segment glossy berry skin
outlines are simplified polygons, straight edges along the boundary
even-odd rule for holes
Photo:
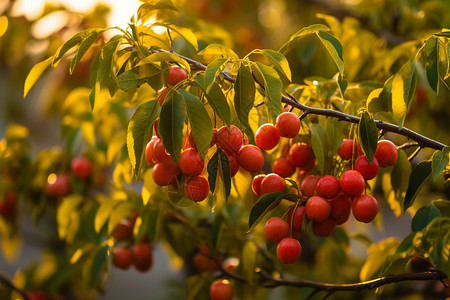
[[[238,153],[238,157],[239,165],[245,169],[250,172],[257,172],[263,167],[264,161],[264,157],[262,152],[257,146],[251,145],[244,145],[239,149]]]
[[[207,179],[202,175],[197,175],[188,178],[185,185],[185,193],[188,198],[195,202],[199,202],[205,200],[209,193],[209,184]]]
[[[302,191],[303,195],[303,196],[310,197],[314,196],[314,195],[316,191],[317,184],[320,179],[320,177],[319,176],[309,175],[302,180],[300,187]]]
[[[252,181],[252,189],[254,194],[259,197],[260,195],[261,197],[261,183],[263,179],[264,179],[266,175],[262,174],[254,177]]]
[[[336,196],[339,192],[340,191],[339,182],[335,177],[330,175],[326,175],[318,180],[316,190],[317,188],[317,195],[323,197],[330,199]]]
[[[377,201],[373,196],[364,194],[353,200],[352,207],[352,211],[355,218],[357,220],[360,222],[368,223],[372,221],[376,217],[378,210],[378,205]]]
[[[305,213],[309,220],[316,222],[321,222],[325,220],[330,214],[331,210],[331,206],[329,202],[325,198],[318,196],[314,196],[309,198],[305,206]]]
[[[116,226],[112,234],[114,238],[118,241],[123,241],[131,239],[133,235],[133,227],[131,222],[125,219],[122,219]]]
[[[178,166],[172,167],[174,166],[168,166],[162,163],[157,163],[153,168],[152,173],[154,182],[158,185],[161,186],[167,186],[167,185],[175,183],[177,181],[177,177],[180,173]]]
[[[232,153],[228,154],[227,152],[226,154],[230,164],[230,173],[231,177],[234,177],[237,173],[239,170],[239,162],[238,157],[236,154]]]
[[[291,226],[292,226],[293,231],[301,231],[302,227],[303,219],[305,212],[305,207],[301,205],[297,206],[296,210],[294,204],[289,210],[287,214],[287,223]],[[295,208],[295,212],[293,218],[293,220],[292,217]]]
[[[339,193],[338,195],[330,200],[331,209],[330,216],[336,223],[336,225],[340,225],[345,223],[348,219],[351,213],[351,209],[352,205],[351,197],[346,195],[342,193]]]
[[[398,156],[397,148],[396,147],[391,141],[387,140],[380,140],[377,145],[377,148],[374,156],[377,158],[380,167],[384,168],[390,166],[394,165],[396,163]]]
[[[157,162],[153,159],[154,145],[159,139],[157,136],[153,136],[151,140],[147,143],[145,151],[145,156],[146,160],[149,165],[153,165]]]
[[[291,138],[295,137],[298,133],[301,125],[299,117],[295,114],[291,112],[283,112],[277,117],[276,121],[276,125],[275,125],[278,130],[280,136],[282,137]]]
[[[67,195],[71,192],[71,185],[70,178],[68,174],[59,174],[61,175],[57,175],[56,180],[52,181],[47,181],[45,187],[45,191],[47,195],[47,196],[57,198],[59,197],[63,197]]]
[[[169,91],[169,89],[165,88],[164,88],[159,92],[158,101],[160,106],[162,106],[165,99]]]
[[[178,66],[170,66],[166,77],[166,83],[171,86],[173,86],[182,81],[186,79],[187,79],[187,75],[184,69]]]
[[[273,173],[269,173],[262,181],[260,191],[262,196],[263,195],[267,193],[278,192],[283,192],[285,191],[286,185],[284,179],[278,175]]]
[[[92,164],[89,159],[88,159],[84,157],[76,157],[78,158],[74,158],[71,162],[71,171],[74,176],[81,179],[88,179],[90,176],[92,172]]]
[[[7,191],[4,196],[3,201],[0,202],[0,216],[6,219],[10,219],[14,216],[16,208],[16,203],[17,195],[16,193],[11,191]]]
[[[174,168],[178,168],[178,164],[172,159],[171,155],[167,152],[161,139],[157,139],[154,144],[153,155],[153,161],[164,164],[168,167]]]
[[[234,290],[229,280],[223,279],[215,280],[211,285],[209,290],[210,296],[212,300],[232,300],[234,295]]]
[[[378,173],[379,165],[378,160],[374,157],[371,165],[365,155],[362,156],[358,157],[355,163],[355,170],[361,173],[363,176],[365,180],[369,180],[375,178]]]
[[[312,228],[314,235],[323,237],[327,237],[331,235],[333,232],[336,226],[336,224],[335,220],[330,217],[328,217],[328,218],[321,222],[312,222]]]
[[[278,130],[273,124],[267,123],[262,125],[257,129],[257,130],[255,134],[255,144],[262,149],[267,151],[273,149],[276,145],[277,147],[280,137]]]
[[[337,154],[344,160],[348,160],[352,158],[353,148],[353,140],[351,139],[344,139],[341,145],[338,149]]]
[[[358,196],[362,194],[363,192],[365,187],[365,183],[364,178],[361,173],[355,170],[348,170],[343,173],[340,178],[339,183],[341,191],[347,195],[352,196]]]
[[[298,240],[291,238],[284,238],[278,243],[276,252],[278,258],[280,262],[287,264],[295,263],[300,257],[302,249],[300,244]]]
[[[289,154],[288,157],[291,162],[294,166],[305,166],[313,160],[315,159],[314,153],[313,152],[312,147],[305,143],[296,143],[291,146],[289,150]]]
[[[204,168],[204,162],[200,154],[193,148],[187,148],[181,152],[180,158],[178,162],[179,167],[181,171],[185,176],[200,175],[202,172]]]
[[[196,253],[192,258],[192,262],[194,267],[199,273],[213,271],[213,270],[217,270],[219,268],[217,264],[212,257],[212,254],[209,248],[202,246],[200,248],[200,252]]]
[[[278,217],[271,217],[266,223],[264,229],[264,235],[266,239],[274,243],[276,243],[285,238],[289,235],[289,224],[285,221]]]
[[[218,129],[216,137],[216,144],[224,151],[229,154],[238,152],[241,147],[243,143],[243,136],[241,131],[235,126],[231,125],[229,131],[226,126],[222,126],[222,127]]]
[[[188,138],[189,144],[191,147],[197,150],[198,150],[196,145],[194,136],[192,130],[189,130]],[[212,141],[211,139],[210,147],[214,146],[216,144],[216,140],[218,129],[214,128],[213,127],[213,132]]]
[[[153,254],[151,246],[147,243],[141,243],[134,245],[132,248],[133,258],[133,262],[134,266],[138,271],[143,272],[150,270],[153,264]]]
[[[293,175],[295,171],[295,166],[291,164],[291,162],[286,158],[282,157],[274,161],[272,171],[273,169],[273,173],[275,173],[284,178],[289,177]]]
[[[124,248],[114,248],[112,251],[112,264],[116,267],[120,269],[125,270],[129,269],[130,267],[133,263],[133,253],[131,250]]]

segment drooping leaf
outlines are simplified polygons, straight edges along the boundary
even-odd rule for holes
[[[359,138],[361,145],[363,151],[370,163],[372,163],[376,148],[377,148],[378,136],[378,132],[377,127],[374,121],[367,112],[364,112],[361,117],[359,124]]]
[[[122,35],[116,35],[109,40],[98,55],[99,59],[97,63],[96,82],[99,82],[101,88],[108,88],[110,92],[111,96],[114,95],[118,87],[116,81],[113,67],[114,63],[114,56],[119,46],[119,44],[123,37]]]
[[[65,197],[59,206],[57,212],[58,235],[60,239],[65,239],[70,229],[71,221],[73,220],[74,214],[81,214],[77,210],[77,208],[83,200],[82,196],[74,194],[67,197]]]
[[[210,147],[211,142],[213,134],[213,126],[210,118],[207,112],[202,103],[198,97],[184,90],[179,90],[179,92],[182,96],[186,104],[187,114],[189,121],[191,131],[192,131],[197,149],[200,155],[204,158]]]
[[[341,97],[344,99],[345,92],[348,86],[348,82],[347,82],[342,74],[338,74],[337,82],[341,93]]]
[[[236,59],[240,58],[238,56],[233,50],[226,46],[218,44],[211,44],[197,54],[199,56],[203,58],[202,61],[203,61],[209,64],[210,63],[217,59],[221,59],[230,58]]]
[[[367,100],[367,104],[366,104],[368,112],[373,114],[380,111],[389,112],[392,110],[392,93],[391,93],[393,81],[395,77],[394,75],[387,80],[382,88],[376,89],[371,92]]]
[[[238,71],[234,88],[235,93],[234,100],[235,107],[237,116],[238,116],[239,120],[244,127],[247,134],[250,140],[253,140],[253,133],[249,124],[249,114],[251,109],[253,108],[255,96],[255,83],[251,73],[244,65],[241,65]]]
[[[231,169],[230,162],[227,155],[223,151],[222,149],[218,148],[217,147],[217,151],[219,154],[220,165],[221,167],[223,179],[225,190],[225,196],[226,202],[228,199],[230,194],[231,188]]]
[[[405,197],[404,208],[404,212],[412,205],[415,198],[418,192],[427,178],[431,175],[431,167],[432,161],[423,161],[416,165],[413,169],[410,176],[409,181],[408,188]]]
[[[262,50],[258,49],[251,52],[254,53],[258,53],[263,55],[274,67],[277,71],[281,74],[289,81],[291,81],[291,71],[289,65],[289,64],[286,58],[282,53],[269,49],[264,49]]]
[[[141,20],[146,21],[151,15],[152,12],[156,10],[169,10],[177,12],[178,10],[174,5],[172,1],[170,0],[146,0],[145,3],[140,6],[138,10],[137,16],[137,20]]]
[[[425,61],[425,67],[427,78],[431,88],[437,93],[438,92],[439,76],[439,38],[432,36],[426,40],[423,50]]]
[[[29,91],[34,85],[39,78],[43,73],[51,64],[53,57],[53,56],[45,60],[36,64],[30,71],[26,78],[24,86],[24,92],[23,97],[25,98],[27,95]]]
[[[208,88],[205,95],[207,99],[209,104],[220,119],[229,127],[231,121],[230,112],[230,108],[227,100],[220,86],[216,83],[212,83]]]
[[[313,34],[319,31],[329,31],[329,29],[326,25],[320,24],[316,24],[303,28],[290,37],[288,42],[287,42],[280,48],[279,52],[286,54],[300,39],[308,35]]]
[[[190,29],[184,27],[174,26],[176,25],[171,25],[167,27],[169,28],[175,32],[189,43],[195,50],[196,51],[198,51],[198,43],[197,39],[195,35]]]
[[[388,257],[394,254],[396,249],[400,243],[396,238],[391,237],[383,240],[377,243],[370,246],[368,250],[368,257],[366,261],[361,269],[360,274],[360,280],[365,281],[373,278],[378,275],[378,273],[385,263]]]
[[[344,73],[343,50],[342,46],[339,41],[339,40],[329,33],[324,31],[317,31],[316,33],[319,38],[319,39],[325,47],[335,63],[341,75],[344,75]]]
[[[439,175],[446,167],[449,163],[449,157],[450,147],[445,147],[441,150],[443,151],[436,150],[433,155],[432,160],[432,176],[434,181],[436,181]]]
[[[161,109],[157,100],[152,100],[143,103],[138,107],[130,120],[127,131],[127,145],[130,161],[136,177],[139,176],[142,163],[144,160],[145,148],[151,137],[153,125],[159,115]]]
[[[255,66],[253,73],[259,82],[264,86],[265,92],[265,99],[270,113],[274,119],[277,117],[280,112],[281,108],[281,94],[282,84],[280,79],[278,73],[271,68],[261,63],[257,62],[252,66]]]
[[[96,233],[99,233],[108,220],[112,211],[119,203],[118,201],[110,201],[110,199],[105,199],[100,206],[97,211],[95,217],[94,224],[94,228]]]
[[[158,52],[150,55],[141,60],[136,66],[137,67],[144,66],[144,65],[156,62],[173,62],[179,64],[189,73],[190,73],[190,66],[188,62],[177,55],[173,53],[165,52]]]
[[[398,150],[398,157],[396,162],[392,169],[390,176],[390,185],[394,193],[395,200],[393,200],[397,204],[396,207],[402,207],[404,202],[404,198],[407,190],[409,181],[409,177],[411,173],[412,168],[407,156],[403,150]],[[401,217],[400,216],[403,210],[395,211],[397,217]],[[392,209],[393,204],[389,201]]]
[[[325,128],[322,125],[318,124],[310,123],[309,126],[311,130],[311,144],[314,154],[315,158],[316,158],[319,170],[322,172],[324,171],[326,153],[327,153]]]
[[[102,270],[105,266],[107,260],[108,254],[110,248],[108,245],[104,245],[106,246],[101,247],[95,255],[91,266],[90,277],[88,282],[90,283],[90,287],[92,288],[96,286],[100,277],[101,272]]]
[[[174,91],[168,94],[161,108],[160,119],[158,126],[158,130],[165,148],[171,155],[174,160],[178,161],[180,154],[184,136],[183,133],[183,128],[186,117],[186,104],[182,95],[178,91]]]
[[[83,56],[97,39],[104,30],[95,30],[90,33],[87,37],[83,38],[83,39],[79,47],[77,52],[73,58],[70,65],[70,73],[72,74],[74,69]]]
[[[100,33],[104,31],[105,31],[105,29],[97,28],[90,28],[92,29],[87,29],[82,31],[78,33],[73,36],[68,40],[58,49],[53,57],[52,65],[56,65],[58,62],[69,50],[78,45],[84,40],[92,36],[93,33]]]
[[[124,72],[117,77],[118,83],[118,87],[122,90],[126,91],[127,90],[135,87],[145,82],[145,79],[143,78],[138,74],[131,70]]]
[[[208,180],[211,192],[214,193],[216,185],[217,177],[220,169],[225,189],[225,199],[227,200],[230,194],[231,188],[231,183],[230,164],[229,160],[226,154],[218,147],[217,150],[214,154],[209,161],[207,166],[208,176]]]
[[[413,218],[411,222],[411,228],[414,233],[423,229],[434,219],[440,216],[440,212],[439,209],[432,204],[429,204],[429,205],[421,207],[416,213]]]
[[[208,88],[215,80],[217,73],[223,65],[228,59],[224,58],[217,58],[212,62],[208,65],[204,73],[204,76],[205,88]]]
[[[214,193],[215,189],[215,188],[219,166],[219,153],[217,150],[210,159],[207,165],[208,180],[211,193]]]
[[[414,94],[414,91],[416,84],[417,79],[414,59],[411,58],[406,64],[405,63],[395,76],[393,80],[392,87],[392,108],[395,118],[400,126],[402,126],[410,105],[411,100]]]
[[[265,194],[260,197],[252,208],[249,217],[249,223],[248,221],[249,231],[253,229],[269,210],[270,210],[278,204],[286,194],[282,192],[275,192],[271,193]]]

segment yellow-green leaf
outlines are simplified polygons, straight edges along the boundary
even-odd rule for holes
[[[31,89],[38,79],[43,73],[51,64],[53,57],[53,56],[41,62],[36,64],[30,71],[25,81],[24,88],[24,98],[26,97],[30,89]]]

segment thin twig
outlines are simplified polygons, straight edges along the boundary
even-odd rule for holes
[[[415,142],[407,142],[409,143],[405,143],[401,145],[397,146],[397,149],[403,149],[413,147],[419,147],[419,144]]]
[[[22,290],[15,286],[11,280],[10,281],[9,276],[3,273],[0,273],[0,283],[4,283],[2,284],[8,288],[6,289],[9,289],[15,291],[21,295],[24,299],[25,300],[30,300],[30,299],[26,293]]]

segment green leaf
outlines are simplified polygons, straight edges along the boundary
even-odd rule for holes
[[[438,92],[439,74],[439,38],[432,36],[426,40],[423,50],[425,61],[425,67],[427,78],[431,88],[437,93]]]
[[[64,55],[66,53],[71,49],[81,43],[85,39],[90,37],[94,33],[99,33],[105,31],[105,29],[97,28],[93,28],[91,29],[87,29],[82,31],[78,33],[73,36],[68,40],[58,49],[53,57],[52,65],[55,65]]]
[[[348,82],[344,79],[344,76],[340,73],[338,76],[337,81],[341,94],[341,96],[344,100],[344,95],[346,90],[348,86]]]
[[[219,44],[211,44],[197,54],[198,56],[202,57],[204,62],[209,63],[210,63],[217,59],[231,58],[235,59],[239,59],[238,55],[231,49],[229,47]]]
[[[98,55],[99,58],[97,68],[96,77],[95,81],[100,83],[100,87],[109,89],[111,95],[114,95],[117,89],[117,84],[115,80],[115,75],[113,71],[114,60],[114,56],[119,46],[119,44],[123,37],[120,35],[116,35],[109,40]]]
[[[217,174],[219,166],[219,153],[217,150],[210,159],[207,166],[208,180],[211,193],[214,193],[217,178]]]
[[[414,216],[411,222],[411,227],[413,232],[421,231],[423,229],[434,219],[440,216],[440,212],[439,209],[432,204],[426,206],[424,206],[419,209]]]
[[[45,60],[36,64],[33,67],[30,71],[26,78],[24,86],[24,98],[26,97],[29,91],[34,85],[38,79],[43,73],[51,64],[53,57],[50,57]]]
[[[450,147],[447,146],[442,149],[442,151],[436,150],[433,155],[432,160],[432,176],[434,181],[436,181],[439,175],[446,167],[449,163],[449,155]]]
[[[150,13],[155,10],[163,10],[165,9],[174,11],[178,11],[178,9],[176,8],[171,0],[146,0],[140,2],[146,2],[140,6],[138,10],[137,16],[137,20],[144,20],[144,21],[148,19]]]
[[[391,237],[383,240],[376,244],[371,245],[368,250],[368,257],[360,271],[360,281],[366,281],[375,277],[383,266],[388,258],[395,253],[395,251],[400,243],[396,238]]]
[[[151,137],[153,131],[152,129],[154,123],[158,117],[161,109],[157,100],[152,100],[143,103],[137,108],[130,120],[127,131],[127,147],[130,160],[135,176],[138,177],[140,173],[142,162],[144,162],[145,148]]]
[[[286,79],[290,81],[292,80],[291,76],[291,72],[288,61],[282,53],[273,50],[267,49],[262,50],[258,49],[255,50],[251,52],[253,53],[257,53],[262,54],[265,58],[269,60],[269,61],[279,73],[283,75]]]
[[[405,198],[404,207],[404,212],[412,205],[415,198],[418,192],[425,181],[429,177],[431,173],[431,167],[432,161],[423,161],[416,165],[413,169],[410,176],[409,181],[408,187]]]
[[[367,102],[367,111],[373,114],[380,111],[389,112],[392,110],[392,84],[395,77],[394,75],[387,80],[382,88],[376,89],[370,93]]]
[[[95,255],[91,268],[90,277],[90,287],[92,288],[96,286],[100,277],[101,270],[105,267],[105,264],[107,260],[108,254],[110,248],[107,244],[98,250],[98,251]]]
[[[192,45],[196,52],[197,50],[198,52],[198,43],[197,39],[195,35],[190,29],[182,27],[180,27],[173,25],[171,25],[167,27],[174,31],[180,36],[184,39],[191,45]]]
[[[239,68],[234,87],[235,92],[234,101],[236,113],[240,122],[244,127],[247,134],[250,140],[253,140],[253,133],[251,128],[249,124],[249,114],[254,105],[255,95],[255,83],[251,73],[242,63]]]
[[[316,33],[319,31],[327,31],[331,30],[325,25],[321,24],[315,24],[308,27],[303,28],[299,31],[290,37],[289,41],[284,44],[280,49],[279,52],[286,54],[286,52],[290,50],[300,39],[308,35]]]
[[[112,201],[109,199],[105,199],[100,206],[97,211],[95,217],[94,224],[94,228],[96,233],[100,233],[103,227],[106,223],[110,216],[112,211],[119,203],[118,201]]]
[[[190,66],[188,62],[177,55],[173,53],[163,52],[158,52],[152,54],[148,56],[143,59],[136,65],[137,67],[156,62],[173,62],[178,64],[182,66],[187,72],[188,73],[190,73]]]
[[[338,68],[341,75],[344,75],[344,73],[343,50],[342,46],[338,39],[336,38],[332,35],[326,32],[322,31],[317,31],[316,33],[320,40],[327,50],[333,59],[335,63]]]
[[[326,138],[331,149],[336,153],[342,143],[344,136],[341,123],[337,118],[327,118],[325,124]]]
[[[135,87],[145,82],[145,79],[143,78],[138,74],[131,70],[124,72],[117,77],[118,83],[118,87],[122,90],[127,90]]]
[[[79,195],[74,194],[67,197],[65,197],[59,206],[57,212],[58,235],[60,239],[65,239],[67,234],[70,229],[71,222],[74,214],[81,214],[77,210],[77,208],[84,199]]]
[[[326,138],[325,130],[323,126],[319,124],[310,123],[309,126],[311,130],[311,145],[313,149],[314,154],[317,161],[318,167],[321,172],[325,171],[324,170],[325,162],[325,158],[327,151],[325,138]]]
[[[282,84],[278,73],[271,68],[261,63],[256,62],[254,66],[256,65],[254,75],[262,85],[263,84],[265,91],[265,99],[270,113],[274,119],[279,115],[281,108],[281,100]]]
[[[403,150],[398,150],[398,157],[396,162],[392,169],[390,179],[390,185],[394,193],[395,199],[394,198],[396,208],[400,208],[403,204],[407,189],[412,168],[407,156]],[[396,210],[393,209],[397,217],[400,217],[403,210],[400,209]],[[394,203],[388,201],[391,206],[391,210],[394,206]]]
[[[220,119],[229,127],[231,122],[230,112],[230,108],[227,100],[221,88],[217,83],[213,82],[208,88],[205,95],[207,99],[209,104]]]
[[[359,124],[359,138],[363,151],[370,163],[372,163],[375,152],[377,147],[378,137],[378,130],[373,118],[372,119],[366,111],[362,115]]]
[[[231,188],[231,170],[230,163],[228,157],[222,149],[218,148],[217,147],[217,151],[219,154],[220,164],[222,172],[223,179],[225,190],[225,199],[228,200],[230,194]]]
[[[108,231],[107,229],[108,234],[112,234],[112,233],[116,227],[120,222],[122,220],[130,216],[136,208],[134,204],[131,201],[123,200],[118,202],[120,203],[112,209],[108,222]]]
[[[173,92],[168,94],[161,108],[160,119],[158,126],[158,131],[163,141],[164,147],[171,155],[174,160],[178,161],[180,154],[184,136],[183,133],[183,128],[186,117],[186,104],[182,95],[178,91],[174,90]]]
[[[70,74],[72,74],[75,67],[87,51],[97,39],[104,30],[96,30],[92,32],[86,37],[84,38],[83,39],[81,43],[77,52],[73,58],[71,62],[69,72],[70,70]]]
[[[276,192],[272,193],[265,194],[260,197],[252,208],[249,217],[248,227],[250,232],[255,225],[256,226],[266,213],[275,207],[283,198],[286,194],[282,192]]]
[[[399,125],[402,126],[410,105],[411,100],[414,94],[414,91],[416,84],[417,79],[414,59],[411,58],[406,64],[405,63],[395,76],[393,80],[392,87],[392,109],[394,114],[394,118],[397,120]]]
[[[180,90],[179,92],[183,97],[186,104],[187,112],[188,117],[191,131],[192,131],[197,149],[200,155],[204,158],[210,147],[211,142],[213,135],[213,126],[210,118],[208,113],[204,107],[202,103],[198,97],[184,90]]]
[[[208,65],[204,73],[205,88],[208,88],[214,82],[217,75],[217,73],[223,65],[224,63],[228,61],[228,59],[224,58],[217,58],[212,62]]]

